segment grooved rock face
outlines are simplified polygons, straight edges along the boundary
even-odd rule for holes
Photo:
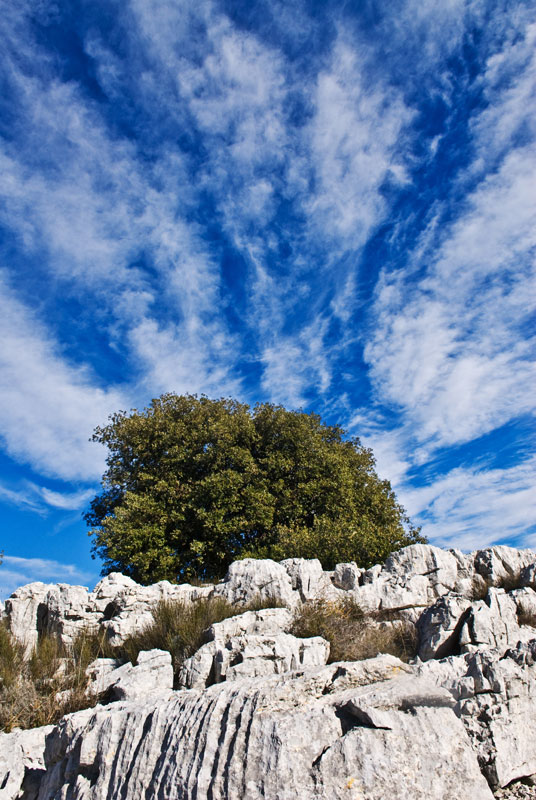
[[[426,679],[408,675],[407,667],[390,656],[374,658],[375,663],[324,667],[302,675],[213,686],[205,691],[177,691],[171,699],[150,704],[116,704],[116,709],[98,708],[69,716],[48,736],[45,755],[46,770],[37,796],[38,800],[60,797],[72,800],[96,800],[104,797],[159,798],[293,799],[314,798],[336,800],[350,796],[411,798],[415,800],[463,796],[489,800],[493,796],[480,770],[462,722],[452,711],[452,696]],[[423,769],[423,764],[433,764],[433,769]]]
[[[116,573],[104,578],[92,593],[80,586],[33,584],[20,589],[5,603],[4,618],[28,652],[45,630],[69,644],[81,628],[99,627],[115,645],[152,619],[152,609],[161,599],[193,604],[202,598],[222,597],[234,604],[275,601],[280,607],[242,613],[210,626],[198,651],[184,662],[180,677],[181,689],[174,692],[171,654],[158,650],[139,653],[137,665],[100,658],[87,668],[88,694],[106,692],[111,703],[68,715],[55,726],[0,735],[0,797],[4,800],[142,800],[347,800],[453,800],[527,797],[525,783],[536,771],[536,554],[500,546],[468,555],[425,545],[414,545],[391,555],[385,564],[365,570],[350,562],[325,572],[318,560],[290,559],[281,562],[247,559],[233,564],[220,584],[198,587],[163,582],[146,587]],[[331,645],[322,637],[299,638],[291,634],[294,616],[302,603],[322,600],[328,605],[348,598],[371,613],[370,629],[409,624],[419,634],[419,657],[408,665],[385,653],[367,660],[326,665]]]

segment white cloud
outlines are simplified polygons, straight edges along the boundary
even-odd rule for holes
[[[421,441],[431,440],[437,445],[467,441],[534,409],[533,385],[536,378],[533,357],[534,344],[522,329],[536,303],[535,273],[530,250],[536,245],[536,208],[530,190],[536,177],[536,154],[527,148],[510,152],[498,173],[489,177],[468,199],[465,212],[451,228],[424,278],[415,284],[404,285],[399,278],[386,279],[376,300],[377,327],[365,350],[378,396],[401,407]]]
[[[429,537],[431,542],[446,547],[457,547],[464,550],[471,550],[514,539],[519,540],[519,546],[532,546],[534,539],[534,528],[536,517],[536,496],[534,489],[536,478],[536,459],[532,458],[509,468],[485,469],[462,467],[450,471],[422,488],[405,488],[399,492],[399,498],[407,509],[413,521],[423,525],[423,533]]]
[[[17,58],[4,62],[17,96],[16,112],[21,120],[15,145],[3,140],[0,161],[4,179],[0,188],[0,221],[17,236],[30,265],[38,255],[38,268],[56,287],[58,297],[65,291],[95,310],[95,326],[127,360],[123,371],[133,377],[130,386],[101,388],[97,377],[84,364],[66,363],[53,333],[5,287],[2,296],[2,353],[4,394],[0,406],[0,429],[9,453],[52,475],[68,479],[93,478],[102,472],[103,450],[87,441],[95,424],[105,422],[108,414],[162,390],[221,392],[223,385],[239,391],[234,365],[239,353],[227,330],[218,261],[210,256],[200,228],[188,217],[197,191],[187,173],[187,159],[176,149],[161,148],[155,158],[147,161],[130,141],[109,131],[97,105],[86,99],[75,84],[51,79],[46,56],[36,47],[28,56],[44,67],[36,78],[21,70]],[[8,32],[26,53],[31,36],[21,15]],[[7,280],[16,286],[19,264],[5,264]],[[135,265],[146,259],[148,270]],[[95,57],[106,57],[94,46]]]
[[[97,582],[98,576],[83,570],[71,564],[66,564],[53,560],[38,558],[25,558],[4,554],[2,564],[0,568],[0,599],[6,599],[17,587],[36,581],[47,583],[63,582],[72,584],[91,585]]]
[[[103,473],[105,451],[98,445],[88,442],[94,427],[105,422],[109,414],[124,406],[124,396],[120,390],[112,387],[105,389],[100,387],[88,369],[70,364],[63,358],[57,344],[29,310],[20,302],[2,280],[0,284],[0,340],[2,344],[0,355],[0,433],[10,456],[29,463],[46,474],[66,479],[95,479]]]
[[[210,320],[204,321],[190,317],[190,326],[169,325],[160,327],[152,318],[144,320],[129,332],[129,340],[142,368],[140,380],[148,392],[155,394],[167,391],[174,391],[178,393],[203,393],[215,396],[223,394],[238,396],[242,390],[240,376],[233,376],[229,367],[235,355],[231,350],[232,340],[221,334],[216,325],[211,325]],[[203,328],[203,337],[197,336],[201,327]]]
[[[517,146],[519,142],[536,136],[536,122],[533,111],[536,101],[536,23],[525,26],[520,25],[512,30],[506,46],[489,59],[482,81],[488,106],[473,122],[472,132],[477,144],[479,157],[473,169],[483,169],[491,166],[510,149]]]
[[[24,509],[30,510],[45,516],[47,507],[68,511],[73,510],[78,510],[84,507],[89,499],[94,493],[94,489],[85,489],[72,492],[60,492],[51,490],[46,487],[37,485],[30,481],[24,480],[15,487],[0,483],[0,500]]]
[[[45,513],[43,506],[39,499],[28,487],[20,488],[13,488],[9,486],[0,484],[0,500],[5,503],[16,506],[23,509],[29,510],[42,515]]]
[[[336,239],[338,247],[350,248],[363,245],[371,231],[386,211],[386,205],[379,189],[388,176],[400,178],[404,173],[400,157],[402,132],[412,115],[397,91],[385,85],[377,77],[372,84],[367,74],[369,52],[354,42],[345,41],[344,36],[339,34],[329,67],[318,75],[315,99],[315,113],[310,126],[311,148],[316,185],[312,195],[305,203],[308,212],[327,240]]]
[[[536,28],[519,22],[502,49],[489,60],[481,84],[489,104],[471,120],[475,158],[468,171],[459,179],[459,186],[479,178],[477,184],[458,205],[456,219],[446,227],[441,228],[442,203],[435,205],[434,216],[404,274],[384,275],[376,293],[374,327],[365,351],[378,401],[395,405],[401,412],[403,424],[422,445],[424,458],[434,447],[468,441],[535,409],[533,388],[536,380],[533,339],[528,323],[536,305],[536,206],[534,190],[536,179],[536,131],[530,110],[536,67],[533,44],[536,37]]]

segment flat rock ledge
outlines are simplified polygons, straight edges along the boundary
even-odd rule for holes
[[[113,702],[65,716],[57,725],[0,735],[0,797],[4,800],[280,800],[435,800],[536,798],[536,553],[498,546],[471,554],[415,544],[391,555],[384,564],[365,571],[352,562],[325,572],[317,560],[290,559],[282,562],[246,559],[233,564],[220,584],[198,587],[161,582],[146,588],[117,573],[105,577],[91,593],[84,587],[36,583],[17,589],[1,610],[13,634],[30,650],[44,631],[52,632],[68,645],[81,628],[102,627],[115,645],[151,619],[151,610],[161,598],[194,603],[202,597],[222,596],[239,605],[260,598],[281,607],[240,614],[210,627],[204,645],[185,663],[180,677],[182,689],[174,690],[170,655],[158,649],[140,653],[136,666],[99,658],[88,670],[88,691],[105,692]],[[329,645],[323,638],[300,639],[291,634],[292,616],[300,604],[317,598],[335,602],[349,596],[370,612],[394,612],[418,632],[419,656],[407,664],[386,653],[363,661],[328,663]]]

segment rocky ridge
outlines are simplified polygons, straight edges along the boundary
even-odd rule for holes
[[[136,666],[99,658],[88,669],[88,691],[107,692],[110,703],[68,715],[54,726],[0,735],[0,796],[6,800],[197,799],[337,800],[343,798],[432,800],[536,797],[532,780],[536,773],[536,553],[498,546],[470,554],[414,544],[391,555],[385,563],[364,571],[352,562],[324,572],[318,560],[289,559],[281,562],[247,559],[233,563],[220,584],[198,587],[161,582],[146,588],[117,573],[105,577],[91,593],[84,587],[35,583],[18,589],[6,602],[2,612],[14,636],[30,650],[46,630],[68,645],[81,628],[101,627],[114,645],[151,620],[151,609],[162,599],[194,603],[201,598],[222,597],[238,605],[260,598],[281,607],[239,614],[211,626],[200,649],[182,665],[179,690],[174,688],[170,653],[156,650],[140,653]],[[418,657],[408,664],[386,653],[363,661],[329,663],[329,643],[320,637],[301,639],[290,633],[294,611],[315,598],[335,602],[350,597],[368,612],[392,612],[381,625],[410,624],[418,631]]]

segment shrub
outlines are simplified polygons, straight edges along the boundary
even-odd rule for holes
[[[302,605],[295,616],[291,633],[300,637],[321,636],[330,643],[330,652],[329,663],[341,661],[357,661],[374,657],[380,653],[389,653],[405,661],[415,656],[417,651],[417,635],[415,626],[408,622],[400,619],[393,619],[394,614],[390,614],[391,620],[382,619],[382,615],[377,613],[365,613],[353,599],[349,598],[336,602],[330,602],[323,600],[309,602]]]

